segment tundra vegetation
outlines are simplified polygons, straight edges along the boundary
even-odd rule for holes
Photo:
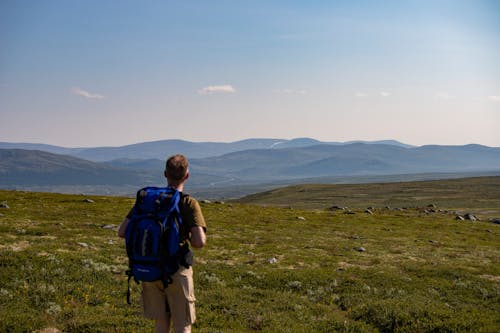
[[[196,252],[195,273],[198,320],[193,329],[198,332],[500,332],[500,225],[491,222],[500,216],[500,176],[457,181],[455,191],[448,181],[388,184],[326,187],[309,186],[289,187],[276,194],[266,193],[251,198],[252,204],[237,202],[201,203],[209,227],[207,247]],[[139,285],[132,283],[132,306],[125,303],[127,261],[123,241],[116,237],[116,228],[133,203],[133,199],[116,197],[72,195],[11,191],[0,192],[0,332],[60,331],[65,332],[152,332],[152,323],[141,318]],[[466,213],[474,215],[477,221],[455,219]]]

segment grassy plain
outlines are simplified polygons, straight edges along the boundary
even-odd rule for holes
[[[452,209],[472,209],[472,213],[487,212],[488,218],[500,211],[500,195],[489,186],[495,179],[469,190],[470,207],[466,201],[438,201],[448,183],[437,182],[433,196],[417,202],[400,200],[397,205],[410,207],[404,210],[385,209],[385,203],[376,204],[376,190],[347,202],[334,202],[338,205],[350,205],[353,214],[325,209],[335,203],[330,200],[312,210],[302,208],[297,197],[288,200],[287,207],[262,206],[237,203],[201,204],[209,226],[207,247],[196,252],[195,275],[198,321],[193,328],[198,332],[500,332],[500,226],[483,219],[477,222],[456,221]],[[140,317],[139,286],[133,284],[132,306],[127,306],[125,297],[127,260],[122,240],[116,237],[116,227],[133,203],[131,198],[50,194],[44,193],[0,191],[0,202],[5,202],[10,208],[0,208],[0,332],[31,332],[53,327],[65,332],[152,332],[152,324]],[[434,212],[420,208],[424,203],[437,205]],[[408,184],[402,184],[398,190],[403,193],[409,192]],[[374,206],[373,214],[364,213],[364,207]],[[277,197],[267,195],[270,204],[276,204]],[[353,194],[352,190],[345,192],[345,199]],[[323,197],[317,192],[318,202]]]
[[[365,208],[369,206],[380,207],[424,207],[430,204],[434,204],[443,209],[474,211],[478,214],[495,215],[500,211],[500,176],[491,176],[489,177],[476,177],[453,179],[405,182],[394,182],[359,184],[306,184],[284,187],[244,197],[238,201],[243,203],[278,206],[290,206],[298,208],[326,209],[334,205],[358,208]]]

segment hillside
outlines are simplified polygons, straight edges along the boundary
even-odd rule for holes
[[[130,169],[118,168],[65,155],[54,154],[40,151],[13,149],[8,150],[4,149],[0,149],[0,185],[103,185],[116,185],[139,184],[152,181],[149,175],[139,174]]]
[[[75,157],[32,150],[10,149],[0,149],[0,187],[8,189],[18,189],[66,193],[84,193],[124,195],[133,195],[138,188],[145,186],[162,186],[166,184],[163,174],[164,162],[157,160],[150,161],[156,167],[152,168],[143,167],[144,163],[133,160],[118,161],[114,164],[93,162]],[[226,180],[228,178],[198,173],[190,178],[190,186],[201,187]]]
[[[333,206],[356,208],[365,208],[371,206],[378,208],[425,207],[431,204],[443,209],[453,209],[458,210],[467,208],[482,209],[483,213],[500,215],[500,177],[474,177],[468,178],[427,181],[379,183],[361,184],[305,184],[289,186],[247,196],[236,201],[248,204],[290,206],[301,208],[327,209]]]

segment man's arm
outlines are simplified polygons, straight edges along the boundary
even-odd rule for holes
[[[190,243],[192,247],[197,248],[202,248],[206,243],[206,236],[205,232],[203,228],[199,226],[195,226],[190,229],[191,235]]]
[[[127,227],[130,220],[127,218],[125,218],[120,225],[118,231],[118,236],[122,238],[126,237],[125,236]]]

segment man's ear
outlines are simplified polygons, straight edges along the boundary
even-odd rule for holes
[[[184,179],[184,180],[188,180],[188,179],[190,175],[189,170],[186,174],[185,178]]]

